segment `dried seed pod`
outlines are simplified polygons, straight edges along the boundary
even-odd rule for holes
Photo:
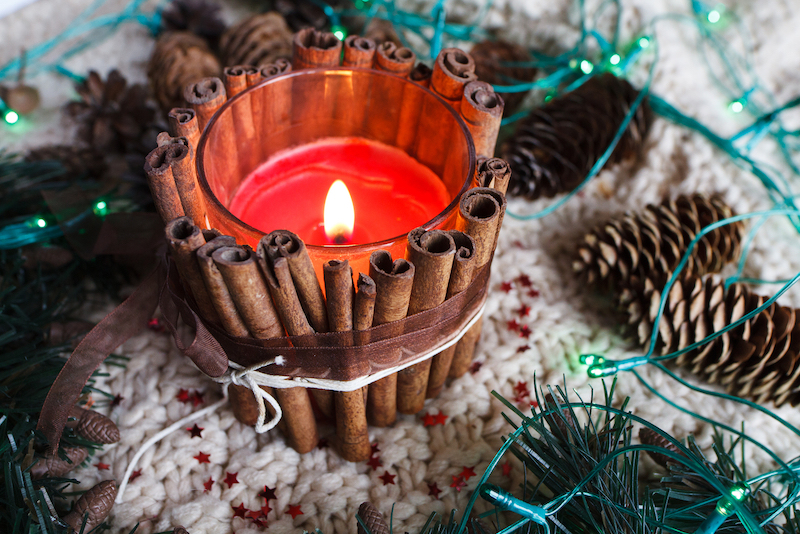
[[[510,194],[529,198],[550,197],[575,189],[585,178],[590,170],[610,145],[639,92],[626,81],[606,73],[592,78],[575,90],[553,99],[542,107],[533,110],[519,125],[515,133],[502,148],[501,157],[509,162],[514,171],[509,190]],[[637,109],[606,164],[611,165],[634,157],[639,153],[652,121],[652,113],[645,99]]]
[[[163,112],[166,113],[173,108],[184,106],[184,90],[187,85],[208,77],[218,76],[222,69],[218,60],[204,40],[196,35],[187,31],[172,31],[162,35],[157,41],[148,65],[148,77],[152,91]]]
[[[223,34],[220,40],[220,54],[225,65],[250,65],[261,67],[275,62],[280,59],[291,59],[292,53],[292,33],[283,17],[278,12],[269,12],[249,17],[231,27]]]
[[[92,410],[88,410],[78,407],[74,407],[70,410],[68,426],[74,428],[76,432],[86,439],[96,443],[109,444],[118,442],[120,438],[120,433],[118,428],[110,419],[103,415]]]
[[[60,477],[79,466],[88,456],[88,449],[81,447],[63,447],[62,449],[67,459],[60,458],[60,454],[50,455],[40,458],[33,466],[30,471],[31,475],[34,480],[46,477]]]
[[[81,532],[81,528],[84,523],[84,516],[86,516],[86,522],[83,532],[89,532],[103,522],[110,512],[117,494],[117,488],[116,483],[112,480],[107,480],[99,483],[90,489],[77,500],[73,508],[62,520],[76,532]]]
[[[531,67],[517,66],[513,64],[533,61],[530,53],[523,46],[500,39],[495,41],[483,41],[475,44],[469,52],[475,62],[475,72],[479,80],[495,85],[509,85],[519,83],[531,82],[535,77],[537,70]],[[502,96],[505,102],[505,115],[507,116],[513,113],[525,98],[526,92],[504,93]]]
[[[0,86],[0,97],[9,108],[22,115],[26,115],[32,112],[38,108],[40,104],[40,95],[38,90],[34,87],[20,83],[12,87]]]
[[[390,531],[381,513],[369,502],[365,502],[360,505],[358,512],[358,516],[362,519],[368,530],[366,532],[359,522],[358,526],[358,534],[367,534],[368,531],[371,534],[389,534]]]
[[[642,444],[650,445],[662,448],[677,453],[679,452],[677,447],[665,437],[647,427],[644,427],[639,430],[639,438]],[[647,451],[647,454],[657,463],[663,467],[667,468],[670,463],[676,463],[676,460],[663,454]]]

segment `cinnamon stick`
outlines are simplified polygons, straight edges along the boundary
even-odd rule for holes
[[[254,110],[260,109],[257,116],[259,139],[267,138],[271,132],[279,131],[287,127],[292,117],[292,79],[286,79],[281,81],[279,85],[272,84],[272,88],[255,91]],[[291,63],[284,59],[280,59],[261,68],[262,82],[292,71]],[[262,147],[260,154],[262,162],[269,155]]]
[[[465,86],[469,83],[477,80],[474,60],[468,53],[456,48],[447,48],[440,51],[434,65],[430,85],[433,91],[447,101],[457,112],[459,110]]]
[[[441,230],[427,230],[418,228],[408,233],[407,258],[415,267],[415,274],[409,304],[408,315],[413,315],[435,307],[445,301],[456,249],[454,241],[450,234]],[[410,414],[418,413],[424,406],[431,363],[429,359],[398,372],[397,389],[397,408],[401,413]]]
[[[369,97],[369,118],[365,126],[371,136],[376,140],[389,144],[395,143],[398,130],[402,124],[401,112],[405,96],[405,84],[391,77],[375,76]],[[416,58],[413,52],[406,48],[399,48],[393,43],[388,41],[378,45],[375,57],[375,69],[387,72],[406,78],[413,67]]]
[[[200,131],[197,118],[194,109],[188,108],[173,108],[168,115],[170,134],[175,137],[185,137],[192,148],[196,151],[200,137]]]
[[[165,232],[171,256],[175,262],[182,281],[192,294],[199,310],[204,319],[212,322],[219,323],[219,317],[206,289],[196,256],[196,251],[205,244],[205,239],[199,227],[188,217],[183,216],[172,220],[165,226]],[[176,145],[166,145],[171,147]]]
[[[313,28],[305,28],[294,34],[293,43],[292,68],[295,70],[311,68],[338,66],[342,50],[342,42],[332,33],[319,31]]]
[[[373,64],[376,48],[376,43],[371,39],[356,35],[350,35],[344,41],[344,54],[342,66],[346,67],[363,68],[371,68]]]
[[[415,266],[404,259],[398,259],[393,262],[390,254],[383,249],[372,253],[370,260],[370,277],[374,280],[377,292],[374,311],[373,326],[389,323],[404,318],[407,314],[413,283]],[[383,427],[390,425],[396,420],[397,402],[397,374],[393,374],[370,384],[368,391],[368,401],[367,412],[370,423],[376,426]]]
[[[452,229],[449,233],[455,243],[456,251],[447,289],[446,299],[451,298],[467,288],[474,278],[477,258],[475,254],[475,242],[469,235]],[[437,397],[443,388],[451,366],[457,345],[452,345],[432,358],[426,397],[431,398]]]
[[[179,153],[178,145],[168,144],[156,148],[146,155],[144,169],[148,178],[148,183],[154,202],[157,211],[165,223],[172,220],[185,215],[174,180],[171,162],[173,155]]]
[[[473,138],[476,154],[480,156],[491,157],[493,156],[503,114],[504,102],[501,96],[495,93],[491,85],[485,82],[475,81],[469,83],[464,87],[462,100],[460,106],[462,116]]]
[[[333,396],[335,405],[336,445],[340,455],[348,461],[365,461],[371,454],[363,392],[360,387],[359,390],[335,392]],[[354,294],[352,270],[347,261],[332,260],[323,265],[329,323],[331,332],[349,331],[353,329],[353,310]]]
[[[506,206],[506,201],[503,194],[493,189],[487,188],[474,188],[466,193],[460,201],[457,228],[472,237],[475,242],[476,265],[475,272],[479,272],[491,259],[495,248]],[[449,373],[450,378],[456,378],[462,376],[468,369],[473,359],[475,347],[482,328],[482,317],[473,325],[457,344]]]
[[[511,169],[508,163],[504,160],[500,158],[489,158],[479,162],[478,169],[478,182],[481,187],[488,187],[496,190],[505,195],[511,178]]]
[[[188,147],[188,142],[186,138],[180,137],[173,137],[170,133],[166,132],[160,132],[156,138],[157,146],[159,147],[164,145],[173,144],[182,144]]]
[[[377,46],[375,57],[375,69],[393,73],[402,77],[408,77],[414,67],[416,60],[416,55],[410,49],[403,47],[399,47],[394,43],[389,40]]]
[[[255,111],[261,112],[261,99],[256,97],[253,92],[239,98],[229,110],[235,131],[235,143],[241,147],[258,147],[256,127],[256,120],[261,120]],[[238,66],[226,67],[224,71],[225,87],[228,98],[232,98],[247,89],[247,81],[248,73],[259,73],[255,66],[239,65]],[[262,160],[260,150],[239,150],[239,169],[242,176],[247,176]]]
[[[176,187],[185,215],[191,218],[199,226],[204,226],[206,222],[206,213],[204,201],[201,194],[196,170],[194,152],[185,138],[177,138],[176,149],[170,152],[172,172]]]
[[[260,70],[262,81],[266,80],[285,73],[291,72],[292,68],[292,64],[286,59],[279,59],[272,63],[264,66]]]
[[[212,257],[213,253],[217,250],[224,247],[232,247],[236,245],[235,239],[230,236],[220,236],[209,240],[197,250],[196,254],[201,273],[210,298],[220,318],[220,322],[225,330],[232,336],[241,337],[249,337],[249,332],[238,311],[224,279]]]
[[[204,130],[206,125],[219,108],[226,102],[227,98],[223,83],[219,78],[213,77],[208,77],[189,85],[185,88],[184,97],[188,104],[192,106],[195,111],[198,122],[198,127],[200,131]]]
[[[420,114],[425,93],[422,91],[414,90],[408,87],[404,90],[397,128],[396,146],[409,153],[416,144],[418,123],[420,119]],[[409,74],[409,79],[421,87],[429,87],[430,79],[432,73],[431,69],[423,63],[418,63]]]
[[[259,69],[251,65],[238,65],[226,67],[223,72],[226,93],[228,98],[232,98],[246,89],[249,85],[248,80],[254,80],[256,75],[259,75]]]
[[[314,331],[322,333],[328,331],[328,324],[325,300],[309,254],[303,241],[295,234],[287,230],[275,230],[263,238],[258,246],[263,248],[263,253],[273,260],[280,256],[287,259],[293,281],[302,307]]]
[[[373,325],[375,303],[376,299],[376,284],[370,277],[360,272],[357,283],[358,290],[355,297],[353,315],[353,330],[358,331],[363,331],[368,329]]]

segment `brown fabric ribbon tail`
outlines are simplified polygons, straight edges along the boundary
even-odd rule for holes
[[[79,344],[69,358],[51,387],[45,400],[40,415],[37,428],[47,438],[51,453],[56,452],[70,411],[79,397],[84,386],[93,373],[111,352],[122,343],[142,330],[155,311],[157,303],[163,266],[159,265],[137,288],[129,297],[90,331]]]

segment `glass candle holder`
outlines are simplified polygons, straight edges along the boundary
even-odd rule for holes
[[[265,233],[287,227],[256,228],[244,222],[230,212],[231,202],[248,176],[271,157],[288,149],[332,138],[356,138],[377,142],[400,149],[433,172],[446,190],[447,204],[440,212],[422,224],[412,223],[398,235],[379,235],[373,242],[345,244],[306,244],[320,279],[323,264],[330,260],[348,259],[355,273],[368,273],[370,253],[380,249],[388,250],[393,258],[404,257],[408,232],[419,226],[429,229],[454,229],[460,196],[475,184],[475,149],[468,129],[458,112],[428,89],[399,76],[369,69],[333,68],[303,70],[271,78],[239,94],[225,103],[208,123],[199,142],[197,154],[198,178],[210,226],[254,248]],[[262,209],[291,211],[308,192],[299,187],[283,193],[279,201]],[[414,180],[415,176],[404,176],[397,180]],[[318,213],[321,219],[323,208],[320,204]],[[359,224],[371,224],[368,219]]]

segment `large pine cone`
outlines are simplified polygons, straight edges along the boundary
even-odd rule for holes
[[[787,402],[794,406],[800,403],[800,324],[797,320],[798,311],[774,303],[760,313],[710,342],[680,356],[675,360],[677,364],[702,377],[709,382],[721,384],[733,395],[751,398],[760,404],[771,400],[777,407]],[[663,315],[658,325],[656,353],[667,354],[681,350],[736,321],[763,304],[768,298],[752,293],[744,284],[732,284],[726,291],[723,281],[687,276],[675,282],[668,295]],[[619,306],[627,315],[629,324],[641,344],[649,343],[662,295],[660,281],[651,282],[649,278],[642,292],[628,292],[620,297]]]
[[[162,27],[168,31],[189,31],[214,43],[224,31],[226,26],[221,17],[219,5],[203,0],[172,0],[162,12]]]
[[[293,34],[283,17],[278,12],[270,12],[250,17],[231,27],[222,35],[220,42],[220,53],[225,65],[250,65],[261,67],[272,63],[280,59],[291,59]]]
[[[495,85],[508,85],[520,83],[531,82],[537,73],[536,69],[531,67],[509,66],[508,63],[518,63],[532,61],[530,53],[522,46],[502,40],[495,41],[482,41],[473,46],[470,53],[475,63],[475,72],[479,80]],[[517,93],[503,93],[502,97],[505,102],[504,112],[506,116],[511,115],[525,98],[526,92]]]
[[[718,197],[695,194],[691,196],[680,196],[674,200],[666,200],[660,205],[649,205],[640,213],[629,213],[609,221],[585,236],[584,241],[579,247],[578,256],[573,265],[574,271],[583,277],[588,284],[618,291],[628,289],[638,290],[637,284],[657,271],[665,281],[674,271],[691,242],[703,228],[715,222],[732,216],[735,212]],[[684,275],[702,275],[721,271],[722,266],[739,258],[744,225],[741,221],[720,227],[705,235],[694,248],[685,268],[680,272]]]
[[[369,533],[374,534],[389,534],[390,530],[387,525],[381,513],[369,502],[364,502],[359,506],[358,515],[360,516],[367,528]],[[366,531],[359,522],[357,530],[359,534],[366,534]]]
[[[152,91],[163,112],[166,113],[174,107],[181,107],[184,103],[183,93],[185,86],[207,77],[219,76],[222,69],[219,62],[205,41],[192,33],[184,31],[165,32],[157,41],[148,65],[148,77]]]
[[[575,90],[555,98],[540,108],[534,109],[528,117],[520,122],[515,134],[503,147],[501,157],[510,163],[514,173],[508,193],[529,198],[550,197],[575,189],[586,177],[591,168],[608,148],[639,92],[626,81],[606,73],[592,78]],[[652,113],[645,98],[637,110],[606,164],[610,165],[636,156],[640,151],[652,121]]]

